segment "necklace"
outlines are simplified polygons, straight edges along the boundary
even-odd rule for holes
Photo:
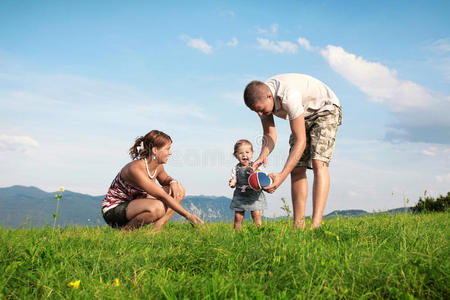
[[[156,175],[157,171],[157,167],[155,170],[153,175],[151,175],[148,167],[147,159],[145,158],[144,157],[145,162],[145,166],[146,166],[147,173],[150,179],[154,179]]]

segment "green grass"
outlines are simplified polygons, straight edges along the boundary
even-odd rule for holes
[[[291,299],[337,298],[350,299],[411,299],[416,298],[449,299],[450,253],[449,245],[450,231],[450,213],[436,213],[421,215],[381,215],[358,218],[326,220],[324,226],[317,230],[292,231],[286,221],[266,222],[261,229],[256,229],[248,222],[238,234],[232,230],[232,224],[208,224],[204,230],[192,229],[187,223],[170,223],[161,234],[149,235],[149,227],[125,234],[106,227],[71,227],[60,229],[0,229],[0,287],[0,298],[11,299],[38,298],[75,299],[131,299],[135,298],[154,299],[244,299],[248,298]],[[78,289],[67,287],[68,282],[82,280]],[[114,286],[115,277],[119,279],[120,286]]]

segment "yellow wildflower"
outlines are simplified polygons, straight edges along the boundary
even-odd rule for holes
[[[78,289],[78,288],[80,284],[80,280],[76,280],[78,281],[73,281],[68,283],[67,285],[68,287],[72,287],[76,289]]]
[[[62,192],[65,190],[64,187],[61,186],[60,189],[61,193]]]
[[[115,278],[114,282],[114,286],[118,287],[119,285],[120,287],[120,283],[118,278]]]

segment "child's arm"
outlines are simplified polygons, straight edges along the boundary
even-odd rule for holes
[[[236,179],[236,167],[233,167],[231,174],[231,179],[229,181],[229,185],[232,189],[233,188],[235,187],[237,182]]]

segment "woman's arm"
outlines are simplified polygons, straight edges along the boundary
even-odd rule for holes
[[[143,164],[140,166],[137,161],[127,165],[124,169],[122,175],[124,180],[134,186],[142,189],[152,196],[162,201],[169,207],[190,221],[191,221],[193,215],[184,209],[174,198],[164,191],[162,187],[155,182],[149,179]]]
[[[159,168],[157,179],[161,186],[168,186],[169,188],[169,195],[178,200],[183,196],[183,191],[180,183],[176,180],[167,174],[162,164]]]
[[[172,183],[176,182],[176,180],[167,174],[163,166],[161,165],[159,168],[157,178],[158,182],[163,186],[168,186]]]

